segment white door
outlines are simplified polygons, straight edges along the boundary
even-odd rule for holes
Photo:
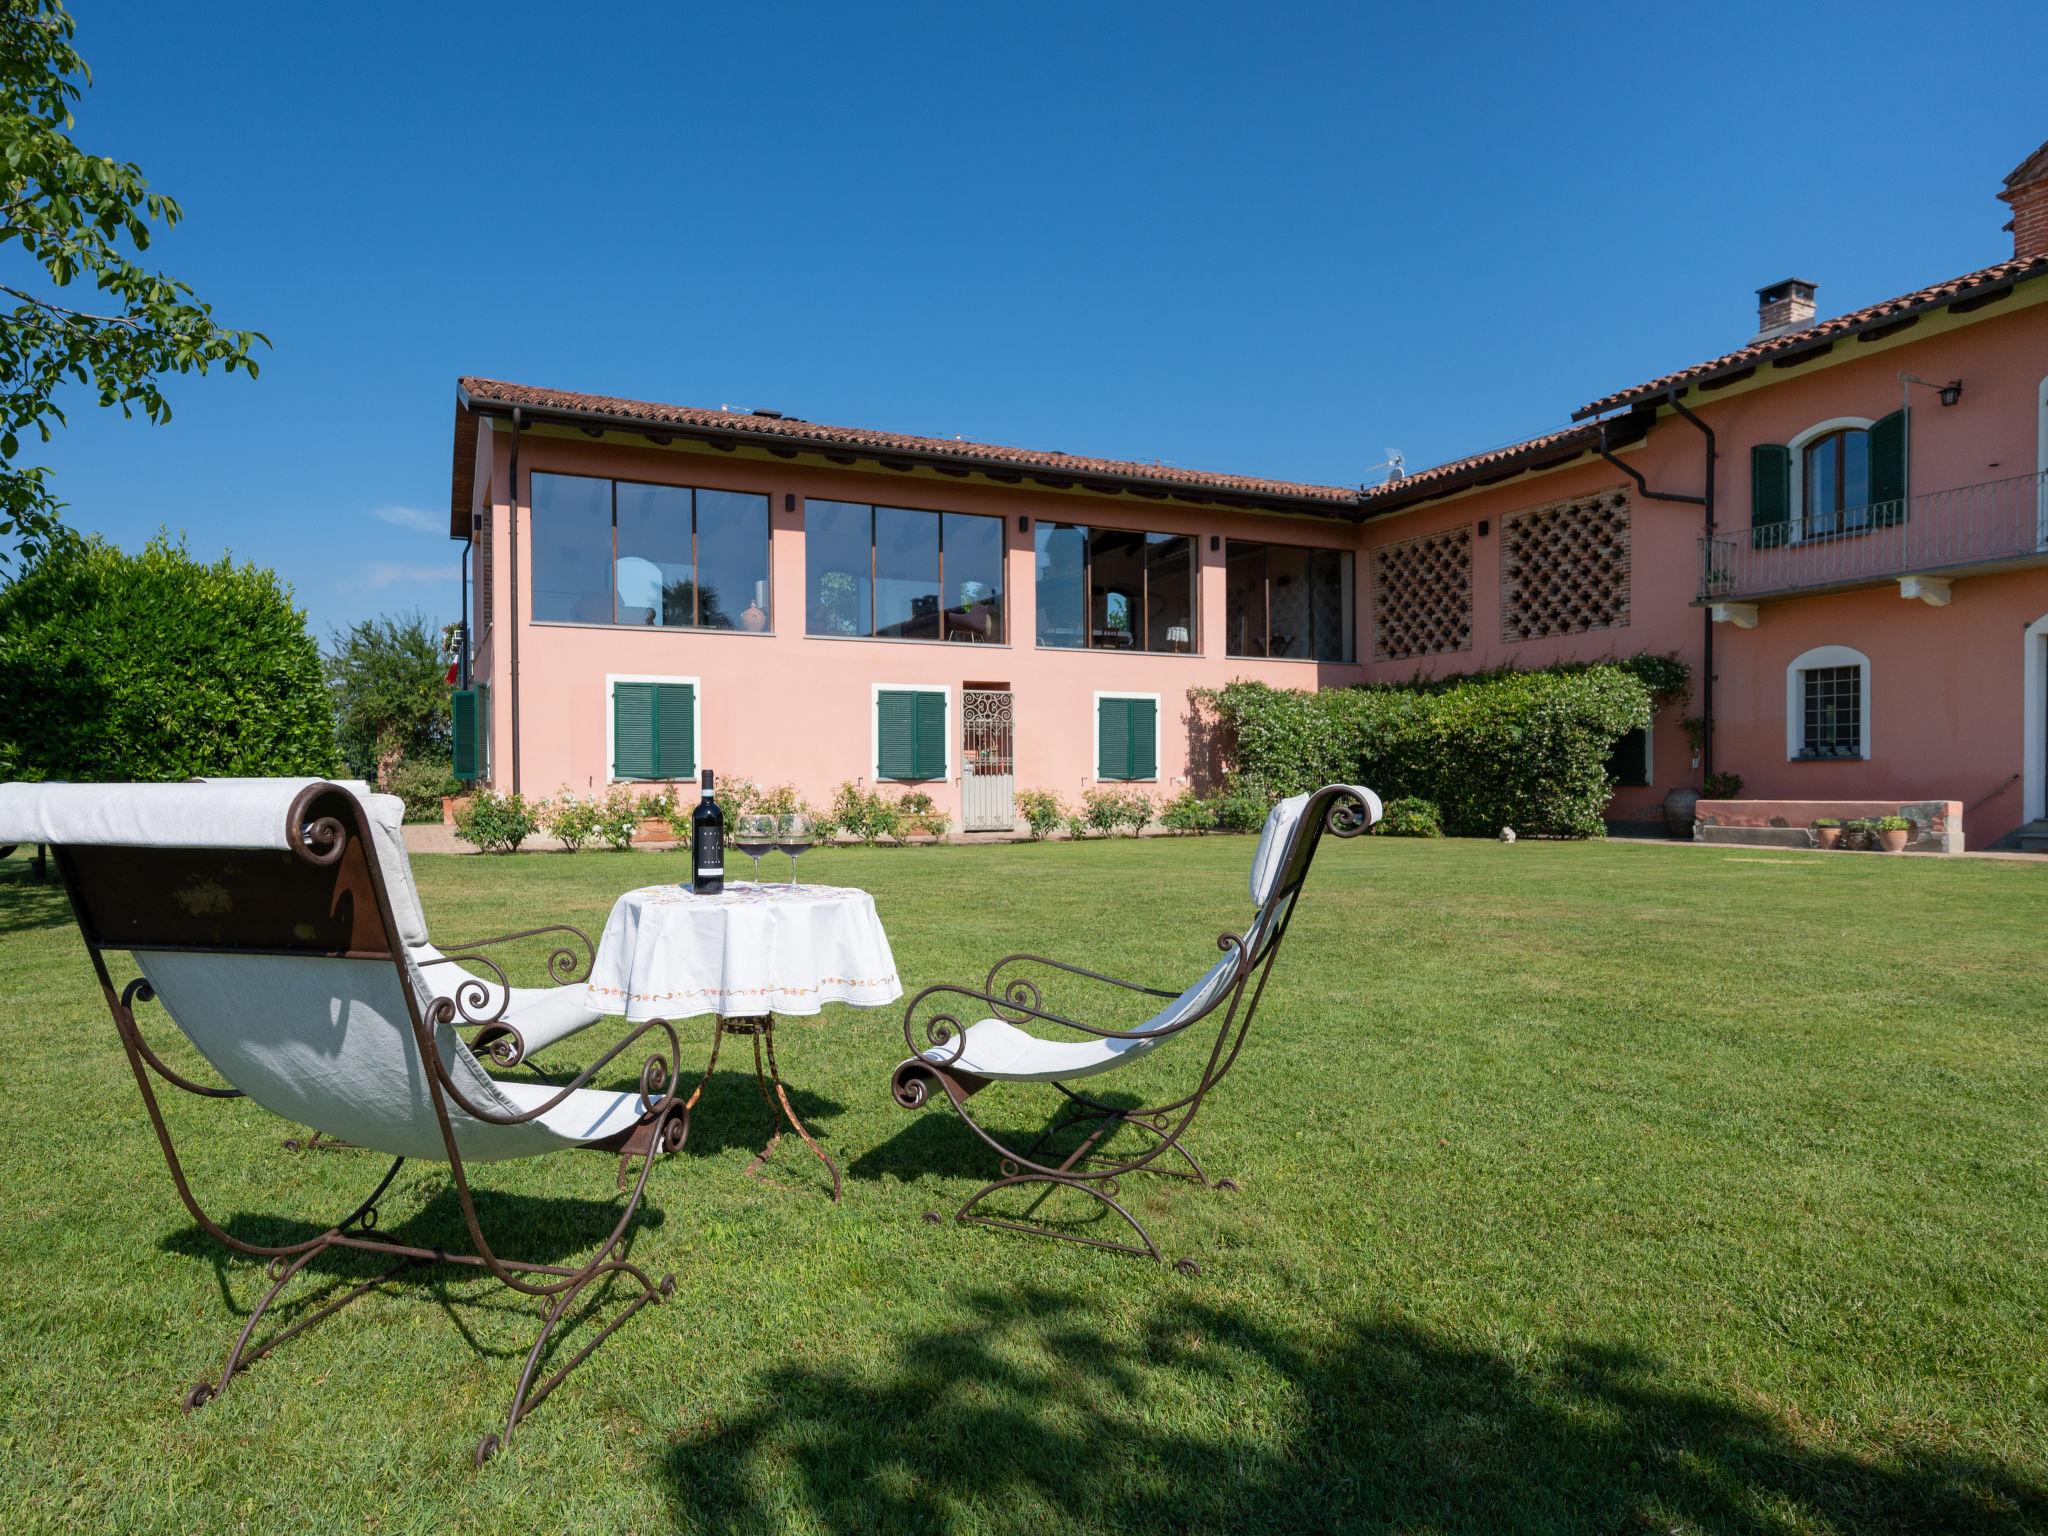
[[[1015,786],[1013,696],[1008,690],[964,689],[962,697],[962,738],[963,826],[966,831],[1013,831],[1016,817],[1014,799]]]

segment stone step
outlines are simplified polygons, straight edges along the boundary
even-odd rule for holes
[[[2048,819],[2038,819],[2020,827],[2012,836],[2020,851],[2031,853],[2048,853]]]

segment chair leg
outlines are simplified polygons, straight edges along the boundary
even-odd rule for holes
[[[1069,1178],[1058,1175],[1012,1171],[974,1193],[954,1214],[955,1223],[1004,1229],[1119,1252],[1163,1262],[1163,1255],[1145,1227],[1107,1190],[1098,1187],[1102,1180]],[[1046,1185],[1025,1213],[1035,1212],[1056,1186],[1080,1191],[1121,1217],[1140,1241],[1136,1245],[1063,1232],[1037,1223],[1004,1217],[976,1214],[976,1209],[984,1199],[998,1191],[1029,1184]]]
[[[205,1405],[224,1391],[236,1374],[301,1332],[388,1281],[416,1261],[408,1257],[266,1339],[254,1349],[249,1346],[259,1324],[286,1287],[316,1256],[329,1251],[335,1245],[323,1243],[292,1257],[289,1263],[274,1259],[266,1270],[273,1282],[248,1317],[228,1355],[217,1381],[200,1378],[182,1397],[182,1406],[188,1412]]]
[[[515,1427],[577,1367],[644,1306],[666,1300],[675,1293],[674,1275],[666,1274],[656,1283],[637,1265],[621,1258],[600,1264],[571,1287],[553,1297],[539,1333],[526,1359],[502,1435],[496,1432],[485,1434],[474,1452],[474,1463],[480,1467],[507,1445]],[[536,1386],[533,1380],[554,1332],[574,1304],[592,1284],[620,1274],[630,1277],[640,1288],[623,1310],[554,1372]]]

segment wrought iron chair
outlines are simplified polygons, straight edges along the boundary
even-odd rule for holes
[[[997,961],[980,989],[945,982],[922,989],[907,1006],[903,1033],[912,1053],[892,1075],[893,1096],[907,1109],[921,1109],[939,1087],[966,1124],[999,1155],[999,1177],[969,1196],[953,1215],[956,1222],[1021,1231],[1161,1260],[1161,1251],[1141,1222],[1117,1198],[1122,1177],[1146,1171],[1190,1178],[1206,1187],[1236,1188],[1228,1179],[1212,1183],[1184,1139],[1203,1103],[1235,1064],[1323,833],[1349,838],[1369,829],[1382,815],[1378,796],[1359,786],[1333,785],[1283,800],[1270,813],[1255,853],[1249,884],[1256,912],[1244,934],[1219,936],[1223,958],[1182,993],[1147,987],[1038,955],[1016,954]],[[1211,1044],[1193,1087],[1166,1102],[1133,1108],[1109,1104],[1069,1085],[1128,1066],[1199,1025]],[[1047,1010],[1029,967],[1170,1002],[1129,1029],[1105,1028]],[[1067,1101],[1039,1136],[1022,1149],[1010,1147],[970,1112],[968,1100],[997,1082],[1050,1083]],[[1046,1199],[1062,1188],[1081,1192],[1122,1218],[1136,1236],[1135,1244],[1061,1229],[1030,1219]],[[982,1202],[1002,1190],[1042,1185],[1020,1217],[980,1213]],[[1126,1154],[1113,1152],[1110,1139],[1127,1128],[1141,1138]],[[1024,1027],[1035,1023],[1074,1033],[1080,1039],[1049,1039]],[[1067,1156],[1046,1150],[1077,1129],[1085,1134]],[[963,1028],[961,1018],[984,1006],[992,1014]],[[1186,1167],[1158,1166],[1169,1151]],[[1193,1274],[1200,1266],[1184,1257],[1176,1267]]]
[[[676,1032],[665,1020],[640,1025],[564,1086],[492,1078],[455,1031],[463,1012],[454,995],[438,994],[406,943],[402,849],[395,860],[367,796],[325,781],[275,780],[214,784],[0,786],[0,837],[49,842],[133,1075],[180,1199],[202,1230],[234,1252],[267,1260],[270,1284],[236,1337],[217,1380],[200,1379],[183,1397],[188,1410],[204,1405],[255,1360],[414,1263],[474,1265],[543,1306],[543,1322],[521,1373],[503,1432],[486,1434],[475,1450],[478,1464],[499,1450],[522,1419],[639,1308],[673,1294],[673,1276],[654,1280],[622,1251],[656,1154],[680,1149],[687,1132]],[[267,1245],[236,1236],[208,1215],[191,1188],[157,1098],[156,1079],[204,1099],[247,1097],[273,1113],[394,1159],[365,1198],[340,1220],[299,1241]],[[470,1187],[468,1165],[578,1148],[600,1148],[619,1155],[618,1188],[639,1159],[629,1197],[595,1252],[578,1266],[503,1258],[486,1237]],[[408,1157],[446,1162],[471,1247],[463,1253],[376,1235],[377,1203]],[[377,1253],[397,1262],[256,1344],[257,1326],[293,1278],[324,1253]],[[556,1327],[591,1286],[617,1278],[632,1287],[622,1311],[545,1380],[536,1380]],[[197,1082],[166,1063],[145,1040],[134,1009],[155,999],[228,1086]],[[601,1070],[652,1033],[635,1090],[586,1087]],[[116,989],[105,955],[126,950],[142,974]]]

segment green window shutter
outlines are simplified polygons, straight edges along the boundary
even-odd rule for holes
[[[942,780],[945,776],[946,764],[947,694],[940,692],[920,692],[914,695],[915,728],[914,735],[914,776],[921,780]]]
[[[1792,467],[1790,450],[1783,445],[1757,444],[1751,450],[1752,525],[1751,540],[1753,548],[1774,548],[1786,543],[1789,530]]]
[[[1125,700],[1130,741],[1128,778],[1135,780],[1153,780],[1158,774],[1156,746],[1157,722],[1157,702],[1149,698]]]
[[[1906,514],[1907,479],[1907,435],[1908,413],[1903,408],[1877,420],[1868,430],[1868,454],[1870,511],[1870,526],[1892,526],[1904,521]]]
[[[657,684],[652,686],[654,709],[654,771],[650,777],[672,780],[690,779],[696,777],[694,688],[687,684]]]
[[[1097,778],[1104,780],[1124,780],[1131,777],[1131,727],[1129,701],[1118,698],[1098,699],[1098,749]]]
[[[915,755],[917,694],[909,691],[883,690],[877,696],[877,776],[884,780],[907,781],[917,778]]]
[[[612,774],[615,779],[651,779],[657,777],[656,734],[656,684],[614,683],[613,708],[613,751]]]
[[[479,730],[479,713],[477,692],[473,689],[455,690],[451,696],[451,715],[453,774],[457,779],[473,783],[480,775]]]

